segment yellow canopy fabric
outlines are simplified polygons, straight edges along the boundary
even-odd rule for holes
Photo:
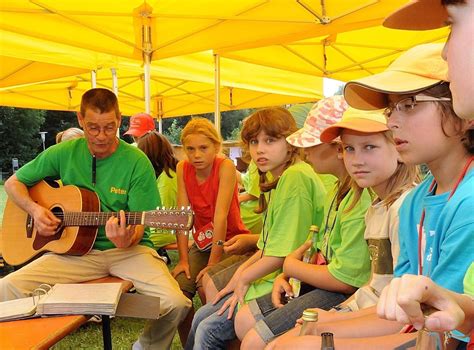
[[[0,88],[0,105],[42,109],[75,111],[79,109],[80,99],[83,93],[91,87],[91,77],[90,73],[50,80],[40,83],[21,85]],[[190,80],[166,77],[157,73],[152,68],[151,81],[151,111],[153,116],[170,117],[210,112],[214,111],[214,87],[213,82],[203,83]],[[220,94],[220,106],[222,111],[314,101],[320,99],[322,95],[322,79],[317,77],[309,77],[312,85],[303,93],[296,80],[293,84],[300,90],[293,91],[293,95],[277,92],[285,90],[275,79],[271,89],[262,84],[256,90],[257,80],[252,90],[245,88],[248,84],[236,82],[228,83],[233,76],[228,76],[221,85]],[[118,86],[118,94],[121,111],[125,115],[130,115],[144,111],[143,75],[138,68],[134,70],[125,68],[117,68]],[[97,87],[113,88],[111,71],[107,69],[97,71]],[[280,77],[281,82],[285,74],[276,69],[265,68],[266,76]],[[254,78],[264,80],[261,76],[255,73]],[[295,75],[305,78],[302,74]],[[233,73],[233,68],[227,68]]]
[[[100,1],[82,0],[8,0],[0,3],[0,47],[5,65],[0,66],[0,104],[23,107],[74,110],[79,102],[75,97],[91,87],[88,71],[97,69],[99,86],[112,87],[109,68],[118,70],[119,96],[125,115],[144,110],[142,63],[146,54],[151,54],[152,90],[151,108],[154,114],[165,117],[214,111],[214,51],[221,56],[221,106],[222,110],[318,100],[322,96],[322,76],[346,81],[382,71],[398,54],[418,43],[445,40],[447,29],[425,32],[406,32],[386,29],[379,26],[386,15],[403,4],[407,0],[243,0],[235,1],[209,0]],[[22,61],[31,68],[17,74]]]
[[[233,0],[229,1],[215,0],[129,0],[125,1],[107,0],[70,0],[66,1],[50,0],[7,0],[0,3],[0,29],[18,35],[26,35],[32,38],[94,51],[114,56],[131,58],[142,60],[142,52],[150,53],[154,59],[178,56],[201,51],[231,48],[256,47],[298,40],[378,25],[386,15],[402,5],[407,0],[353,0],[349,1],[331,0]]]
[[[402,53],[408,49],[419,44],[435,42],[445,42],[449,33],[449,28],[425,31],[405,31],[389,29],[382,26],[368,28],[324,36],[298,41],[263,47],[232,51],[226,50],[217,51],[221,56],[238,61],[251,63],[300,73],[346,81],[381,72],[395,59]]]

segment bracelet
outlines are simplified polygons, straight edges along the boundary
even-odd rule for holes
[[[338,312],[352,312],[352,309],[348,306],[344,306],[346,305],[338,304],[340,305],[333,306],[332,309],[336,310]]]

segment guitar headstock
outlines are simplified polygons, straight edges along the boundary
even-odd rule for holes
[[[193,224],[193,212],[190,207],[182,207],[181,209],[175,208],[165,208],[163,207],[156,210],[150,211],[145,212],[144,219],[144,225],[151,227],[172,230],[183,230],[188,231],[192,228]]]

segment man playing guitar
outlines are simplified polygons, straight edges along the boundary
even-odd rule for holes
[[[145,155],[139,150],[118,139],[116,135],[121,122],[121,117],[116,96],[107,89],[96,88],[88,91],[82,96],[80,111],[76,115],[86,137],[58,144],[49,148],[19,170],[4,183],[10,199],[33,219],[37,235],[46,237],[56,235],[62,221],[50,210],[40,205],[30,197],[28,186],[32,186],[45,178],[60,178],[64,185],[74,185],[94,192],[99,196],[101,212],[118,212],[118,217],[113,214],[99,230],[91,251],[87,254],[80,256],[63,255],[48,253],[13,273],[0,280],[0,302],[26,296],[41,284],[76,283],[111,275],[131,281],[139,293],[160,298],[160,313],[162,317],[148,325],[133,348],[147,348],[165,349],[170,347],[177,325],[187,313],[190,303],[181,292],[178,285],[168,271],[167,266],[152,248],[152,244],[143,225],[127,225],[125,211],[144,211],[153,209],[160,204],[153,168]]]

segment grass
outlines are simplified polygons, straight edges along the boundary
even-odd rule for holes
[[[89,322],[79,328],[79,329],[67,336],[51,348],[57,350],[83,349],[94,350],[103,349],[102,334],[101,324]],[[131,318],[126,318],[119,317],[111,319],[112,345],[114,349],[122,350],[123,349],[131,349],[132,344],[136,341],[144,326],[146,320]],[[0,184],[0,228],[2,221],[3,213],[7,197],[4,188],[3,184]],[[174,350],[180,350],[182,347],[178,336],[176,333],[171,349]],[[177,262],[177,252],[171,251],[169,254],[173,262]],[[200,306],[200,302],[197,296],[194,301],[196,309]]]
[[[2,224],[3,213],[6,202],[7,196],[4,190],[4,188],[3,184],[4,183],[0,184],[0,228]]]

